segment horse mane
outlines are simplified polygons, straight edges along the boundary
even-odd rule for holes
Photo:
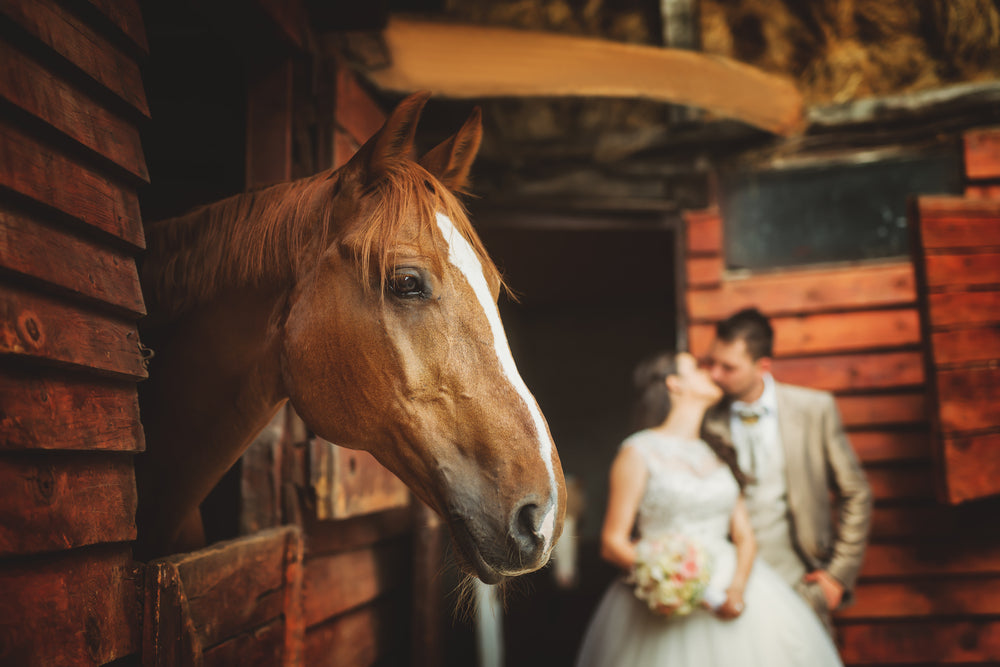
[[[313,176],[254,190],[194,209],[183,215],[149,224],[146,229],[148,251],[142,265],[142,284],[149,311],[168,318],[211,300],[225,289],[290,284],[307,268],[316,262],[344,221],[335,219],[334,201],[344,175],[341,170],[328,170]],[[424,231],[434,227],[435,212],[446,214],[478,254],[487,278],[503,283],[500,274],[479,239],[460,200],[428,172],[412,160],[400,159],[382,164],[382,175],[360,195],[373,205],[356,210],[366,210],[369,217],[350,238],[358,268],[364,278],[377,271],[381,290],[392,258],[389,252],[407,220],[420,219]],[[436,245],[424,249],[439,270],[445,260]],[[366,279],[362,282],[374,288],[373,281]]]

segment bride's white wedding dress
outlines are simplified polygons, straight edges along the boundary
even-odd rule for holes
[[[656,614],[633,595],[632,588],[621,579],[613,583],[599,604],[587,630],[578,655],[577,667],[817,667],[842,665],[834,644],[814,612],[784,580],[758,558],[754,563],[744,594],[745,610],[734,620],[722,620],[703,608],[683,617],[665,617]],[[730,519],[740,491],[729,469],[703,441],[673,438],[648,429],[630,436],[622,445],[640,450],[650,472],[636,522],[641,537],[667,533],[682,534],[700,541],[714,559],[710,588],[718,594],[729,587],[735,567],[736,549],[728,537]]]

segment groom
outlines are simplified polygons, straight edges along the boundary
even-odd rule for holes
[[[846,437],[832,394],[776,382],[771,375],[773,331],[768,319],[756,309],[745,309],[718,323],[709,358],[711,376],[726,397],[706,414],[704,428],[722,435],[736,446],[740,467],[756,480],[746,488],[746,499],[758,545],[758,553],[809,602],[832,633],[831,612],[849,600],[861,565],[871,519],[872,495],[861,466]]]

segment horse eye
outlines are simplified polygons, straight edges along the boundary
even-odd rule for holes
[[[426,291],[423,280],[418,272],[412,269],[396,269],[390,277],[387,282],[388,289],[397,296],[403,298],[412,298],[424,296]]]

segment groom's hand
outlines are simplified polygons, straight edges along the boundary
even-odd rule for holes
[[[825,570],[816,570],[805,574],[804,579],[806,582],[818,584],[824,596],[829,610],[834,610],[839,606],[844,594],[844,588],[842,584]]]

